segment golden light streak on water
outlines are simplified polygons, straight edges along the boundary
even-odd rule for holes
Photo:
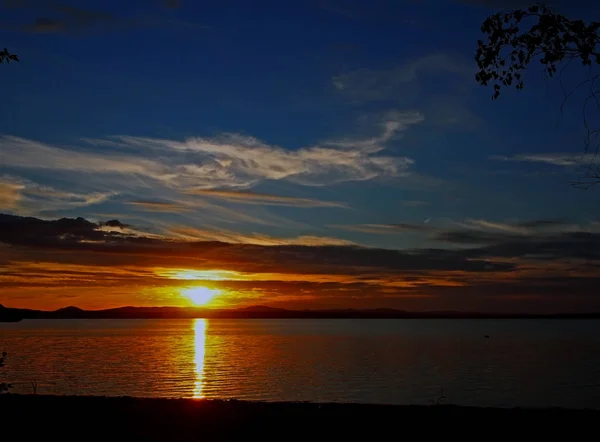
[[[195,385],[193,397],[199,399],[204,398],[204,379],[205,375],[204,371],[206,347],[206,332],[208,323],[206,319],[196,319],[193,325],[195,336],[194,335],[195,353],[194,359],[195,363]]]

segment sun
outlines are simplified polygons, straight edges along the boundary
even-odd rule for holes
[[[181,294],[188,299],[198,306],[207,304],[211,301],[218,295],[222,292],[216,289],[212,289],[205,287],[199,286],[195,286],[197,287],[192,287],[182,290]]]

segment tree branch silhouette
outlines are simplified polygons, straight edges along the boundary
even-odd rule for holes
[[[475,58],[479,70],[476,74],[476,81],[483,86],[493,85],[492,99],[498,99],[503,89],[511,86],[520,91],[524,86],[522,74],[535,60],[541,64],[545,78],[552,78],[558,75],[563,97],[560,109],[562,116],[566,102],[577,92],[584,90],[587,95],[582,104],[583,122],[586,131],[584,140],[585,150],[584,155],[591,153],[592,157],[584,174],[584,179],[570,183],[576,187],[588,188],[600,182],[600,168],[594,164],[600,145],[597,141],[600,134],[600,128],[590,124],[590,113],[594,106],[600,110],[600,87],[597,83],[600,78],[600,73],[594,73],[594,67],[600,66],[600,52],[598,48],[600,41],[600,22],[571,19],[555,12],[542,3],[536,3],[527,8],[493,14],[482,23],[481,30],[486,37],[486,41],[478,40]],[[570,90],[566,89],[562,79],[562,73],[574,61],[578,61],[584,66],[589,67],[587,77]]]
[[[0,50],[0,64],[3,63],[17,62],[19,61],[19,59],[18,55],[10,53],[7,49],[7,48],[2,49],[4,50]]]

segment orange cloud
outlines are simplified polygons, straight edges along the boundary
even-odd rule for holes
[[[165,236],[145,234],[114,220],[106,223],[93,223],[82,218],[49,221],[0,214],[0,287],[3,303],[25,307],[77,305],[84,308],[130,305],[188,305],[189,301],[181,297],[181,290],[203,287],[228,294],[218,300],[226,305],[245,305],[256,302],[306,308],[323,306],[354,307],[389,307],[432,310],[475,310],[522,311],[526,309],[590,309],[597,305],[600,256],[590,244],[600,243],[600,233],[564,233],[540,236],[534,240],[525,237],[517,243],[513,232],[508,232],[509,242],[466,249],[383,250],[336,243],[336,239],[305,237],[283,239],[261,235],[242,235],[231,232],[216,232],[222,239],[198,229],[189,228],[178,236]]]
[[[181,212],[190,211],[191,207],[185,205],[180,203],[176,203],[157,201],[131,201],[127,203],[131,205],[146,211],[165,212]]]
[[[214,189],[198,189],[187,192],[189,193],[210,197],[223,199],[235,202],[249,204],[257,204],[276,205],[300,207],[330,207],[347,208],[348,206],[340,202],[326,201],[314,199],[293,197],[276,195],[265,194],[247,191],[218,190]]]

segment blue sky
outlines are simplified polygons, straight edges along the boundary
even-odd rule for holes
[[[579,104],[574,100],[560,116],[561,89],[557,81],[545,82],[536,66],[527,73],[523,92],[506,91],[498,101],[491,101],[491,89],[476,85],[474,55],[481,22],[498,8],[514,6],[519,1],[343,1],[339,0],[194,2],[190,1],[63,1],[7,0],[3,1],[0,45],[21,56],[18,64],[2,65],[3,97],[0,114],[0,212],[49,220],[75,216],[99,223],[113,218],[129,225],[130,231],[180,240],[220,241],[260,245],[356,245],[397,250],[465,247],[463,242],[443,241],[432,232],[451,230],[517,233],[528,237],[540,233],[524,224],[547,220],[561,225],[552,233],[595,232],[599,212],[595,190],[575,190],[565,183],[579,177],[584,134]],[[583,71],[576,67],[565,72],[564,81],[576,83]],[[559,3],[562,12],[577,14],[587,11]]]

